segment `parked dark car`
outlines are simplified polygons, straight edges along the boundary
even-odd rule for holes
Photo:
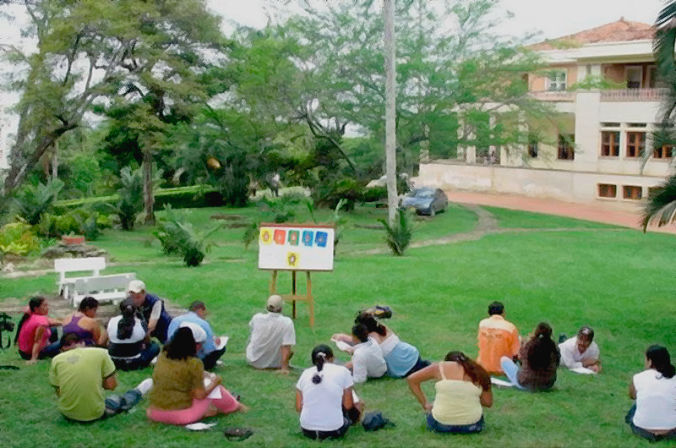
[[[437,212],[442,212],[446,210],[448,203],[447,197],[441,189],[437,189],[424,187],[422,188],[417,188],[408,193],[401,201],[401,208],[414,208],[418,214],[423,214],[431,216],[435,216]]]

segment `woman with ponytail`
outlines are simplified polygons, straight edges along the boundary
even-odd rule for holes
[[[557,369],[561,358],[557,344],[552,339],[552,328],[547,322],[541,322],[537,326],[528,341],[522,345],[519,354],[520,368],[508,357],[501,357],[501,365],[504,373],[516,387],[523,390],[540,391],[548,390],[552,388],[556,380]]]
[[[665,347],[657,345],[651,345],[645,353],[645,364],[646,370],[633,376],[629,389],[629,396],[636,401],[625,418],[635,434],[653,441],[665,439],[670,440],[676,440],[676,370],[671,361],[669,353]]]
[[[304,435],[312,439],[338,438],[343,436],[352,424],[358,422],[363,404],[355,403],[352,390],[353,382],[352,376],[347,368],[334,364],[334,356],[331,348],[325,345],[319,345],[313,349],[311,356],[313,367],[306,369],[302,374],[296,385],[296,409],[300,414],[300,425]]]
[[[43,297],[38,296],[30,299],[28,306],[22,318],[19,323],[14,343],[18,345],[19,355],[30,364],[36,363],[38,359],[51,358],[58,354],[60,346],[56,332],[53,333],[50,327],[61,325],[61,321],[47,317],[49,306],[47,300]]]
[[[410,389],[427,414],[427,425],[430,430],[445,433],[474,433],[482,431],[485,426],[482,407],[491,407],[493,402],[490,378],[488,374],[481,366],[461,352],[457,351],[450,351],[446,356],[444,362],[434,363],[406,377]],[[436,380],[435,387],[436,393],[434,403],[429,403],[421,387],[421,383],[429,380]]]
[[[121,315],[112,318],[109,322],[107,327],[109,340],[109,353],[117,368],[123,370],[134,370],[147,367],[155,356],[159,355],[160,349],[158,344],[150,342],[149,336],[147,336],[147,328],[142,320],[136,316],[136,308],[131,300],[128,299],[120,303],[120,307]]]

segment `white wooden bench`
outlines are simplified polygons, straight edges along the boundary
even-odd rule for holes
[[[66,300],[72,300],[72,294],[73,286],[76,280],[81,278],[94,277],[100,276],[100,271],[106,268],[106,262],[104,257],[90,257],[88,258],[62,258],[54,260],[54,270],[59,274],[58,287],[59,294]],[[87,272],[90,274],[86,276],[67,277],[66,274],[79,273],[84,273]]]
[[[77,308],[84,297],[90,296],[102,303],[108,302],[119,303],[127,297],[127,288],[129,283],[136,278],[135,273],[125,273],[121,274],[107,275],[95,277],[85,277],[76,279],[72,289],[72,305]]]

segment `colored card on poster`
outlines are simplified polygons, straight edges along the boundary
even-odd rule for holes
[[[299,231],[297,230],[289,230],[288,235],[288,241],[290,245],[298,246],[299,242]]]
[[[288,267],[294,268],[298,266],[299,262],[299,256],[297,253],[293,252],[289,252],[288,254],[287,252],[287,263]]]
[[[280,245],[284,245],[285,241],[286,231],[282,229],[275,229],[274,234],[274,240],[276,244]]]
[[[262,228],[260,232],[260,239],[261,243],[266,244],[271,244],[272,242],[272,233],[271,229],[267,228]]]
[[[316,233],[315,242],[318,247],[326,247],[327,243],[327,236],[328,236],[326,232],[318,231]]]
[[[305,230],[304,232],[303,230],[303,235],[302,240],[304,245],[309,247],[312,246],[313,238],[313,231]]]

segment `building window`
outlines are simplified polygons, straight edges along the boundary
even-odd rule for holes
[[[671,145],[663,145],[662,147],[654,149],[653,153],[653,157],[656,159],[664,159],[671,158],[673,155],[673,146]]]
[[[528,155],[532,158],[537,158],[538,154],[538,149],[539,144],[538,139],[536,135],[530,134],[528,137]]]
[[[619,147],[620,131],[603,131],[602,135],[601,156],[608,157],[615,157],[619,156]]]
[[[636,89],[641,88],[642,84],[643,71],[642,66],[626,66],[626,71],[627,89]]]
[[[627,132],[626,157],[631,158],[635,158],[640,156],[644,152],[645,146],[646,132]]]
[[[639,200],[642,198],[642,187],[638,186],[623,186],[623,195],[624,199]]]
[[[565,70],[560,70],[554,71],[548,73],[547,91],[562,91],[566,90],[566,80],[567,74]]]
[[[558,139],[558,151],[557,158],[561,160],[574,160],[574,135],[572,134],[562,135],[564,134],[559,134]]]
[[[616,185],[608,184],[598,184],[598,193],[599,197],[608,198],[616,198],[617,192],[617,187]]]

